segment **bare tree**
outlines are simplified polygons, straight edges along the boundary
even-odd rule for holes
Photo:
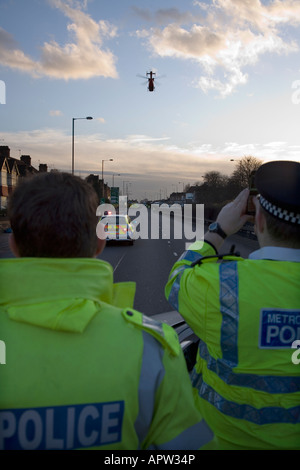
[[[246,156],[239,160],[231,178],[232,182],[234,183],[241,189],[248,187],[250,178],[251,172],[256,170],[263,164],[262,160],[252,156]]]
[[[216,188],[224,185],[224,175],[223,175],[218,171],[209,171],[208,173],[207,171],[203,177],[203,182],[212,187],[212,188]]]

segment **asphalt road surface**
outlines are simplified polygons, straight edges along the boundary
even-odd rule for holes
[[[159,239],[139,239],[135,241],[134,245],[115,243],[107,245],[99,258],[109,262],[112,266],[114,271],[114,282],[131,281],[135,281],[137,287],[134,307],[148,316],[173,310],[165,298],[164,289],[168,276],[173,265],[178,258],[186,250],[186,242],[190,242],[193,240],[179,239],[174,239],[172,232],[172,221],[169,239],[162,239],[162,231]],[[222,253],[228,253],[232,245],[235,244],[235,250],[240,252],[240,256],[248,257],[249,253],[258,248],[257,241],[236,234],[228,238],[225,242],[222,248]],[[0,233],[0,258],[9,258],[13,257],[8,245],[9,234],[5,233]]]

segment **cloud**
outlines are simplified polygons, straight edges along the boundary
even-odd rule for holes
[[[218,169],[221,173],[229,175],[233,172],[235,163],[230,163],[231,158],[236,161],[246,155],[251,155],[265,161],[280,159],[285,160],[299,160],[300,145],[291,145],[285,141],[261,142],[252,143],[242,142],[225,142],[221,145],[214,145],[207,143],[191,142],[184,146],[179,146],[173,143],[168,136],[130,135],[115,139],[107,139],[97,133],[75,135],[75,173],[84,177],[90,174],[98,174],[101,178],[101,155],[108,156],[103,158],[113,158],[113,162],[105,162],[105,180],[111,184],[112,173],[121,174],[118,178],[118,184],[122,185],[122,181],[127,180],[132,182],[132,194],[142,198],[147,189],[148,197],[163,188],[168,188],[168,194],[175,189],[171,186],[178,183],[179,179],[186,184],[192,184],[208,171]],[[18,142],[18,147],[13,147],[10,155],[19,159],[17,148],[24,154],[32,155],[32,165],[38,168],[39,163],[47,164],[49,169],[56,169],[64,171],[71,171],[70,134],[59,129],[45,128],[32,131],[12,132],[0,133],[0,138],[8,142]]]
[[[193,61],[199,63],[203,72],[194,84],[206,92],[212,89],[216,90],[223,96],[231,94],[238,86],[247,83],[248,75],[243,71],[248,65],[252,66],[266,53],[287,54],[298,50],[297,42],[285,40],[285,30],[281,31],[282,26],[297,26],[300,22],[300,5],[298,0],[275,0],[264,5],[261,0],[214,0],[210,6],[201,2],[194,2],[204,13],[203,20],[184,27],[175,20],[163,27],[154,27],[137,31],[137,36],[146,41],[146,45],[157,55],[161,57],[170,57]]]
[[[35,68],[36,64],[33,60],[26,56],[21,50],[17,48],[17,45],[12,35],[0,27],[0,61],[1,65],[19,69],[25,72],[34,73]]]
[[[97,76],[117,78],[116,59],[112,52],[103,48],[103,44],[104,38],[114,38],[117,34],[116,28],[108,22],[101,20],[97,22],[84,12],[85,3],[68,0],[51,0],[51,4],[56,8],[63,12],[66,17],[72,21],[66,26],[71,40],[62,46],[54,40],[50,42],[45,42],[41,48],[41,56],[39,61],[34,60],[25,54],[18,46],[11,35],[3,29],[0,29],[0,61],[2,65],[29,73],[34,77],[41,77],[45,76],[57,79],[86,79]]]
[[[160,25],[164,24],[169,21],[180,24],[189,23],[195,21],[195,15],[190,12],[181,12],[176,8],[172,7],[170,8],[160,9],[153,13],[149,9],[141,8],[136,6],[132,6],[132,10],[133,10],[135,14],[145,21],[154,23]],[[201,19],[203,15],[196,15]]]

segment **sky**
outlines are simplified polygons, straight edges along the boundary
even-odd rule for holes
[[[72,171],[72,123],[74,117],[74,160],[75,174],[85,177],[90,174],[99,174],[108,184],[126,188],[132,198],[153,200],[183,189],[185,185],[200,181],[206,172],[215,170],[230,176],[240,158],[251,155],[265,162],[272,160],[300,160],[300,0],[152,0],[0,0],[0,145],[8,145],[14,158],[30,154],[33,166],[45,163],[49,169]],[[151,71],[155,72],[155,91],[148,92],[146,74]]]

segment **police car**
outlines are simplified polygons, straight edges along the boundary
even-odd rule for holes
[[[104,226],[104,231],[106,235],[106,242],[127,242],[133,246],[134,241],[135,229],[129,216],[126,215],[107,213],[102,217],[100,221]]]

